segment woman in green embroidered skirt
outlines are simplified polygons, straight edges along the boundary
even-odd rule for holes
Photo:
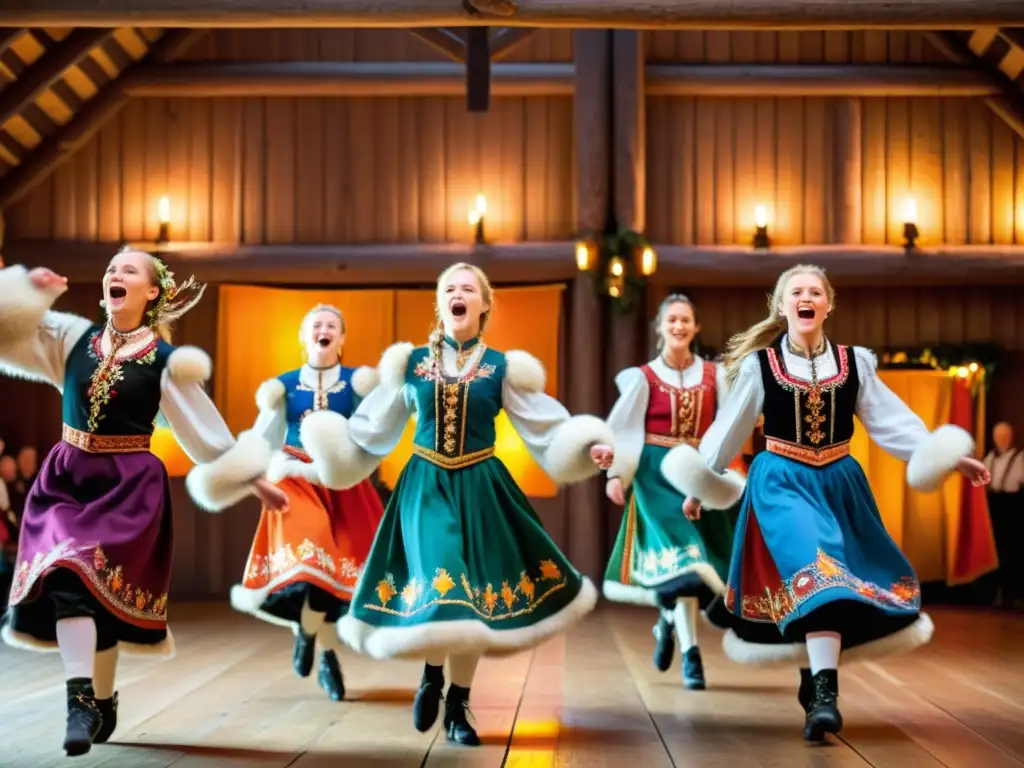
[[[468,264],[455,264],[441,275],[437,289],[438,325],[426,347],[398,343],[385,352],[380,363],[381,383],[348,420],[327,410],[308,415],[301,428],[301,440],[327,486],[347,488],[367,476],[396,445],[411,414],[417,414],[413,455],[399,478],[346,615],[339,624],[339,635],[348,645],[375,658],[426,657],[426,667],[414,703],[414,726],[426,732],[437,720],[444,683],[443,666],[447,658],[451,680],[446,699],[444,725],[449,741],[476,746],[480,739],[466,718],[470,686],[481,655],[514,654],[564,631],[593,609],[597,595],[591,582],[576,571],[545,532],[541,522],[502,462],[495,457],[495,421],[503,408],[530,452],[549,476],[561,483],[579,482],[611,466],[613,435],[603,420],[590,415],[571,416],[560,403],[544,393],[545,377],[541,363],[523,351],[493,351],[481,340],[494,300],[484,272]]]
[[[697,444],[716,416],[726,394],[723,368],[692,354],[692,343],[699,329],[695,308],[687,296],[673,293],[662,302],[654,323],[660,355],[643,366],[624,369],[615,379],[621,393],[607,421],[616,435],[617,447],[614,464],[608,473],[607,496],[619,506],[628,503],[613,552],[606,570],[603,592],[609,600],[659,607],[662,615],[654,628],[656,643],[653,662],[661,672],[670,668],[674,651],[673,626],[679,638],[683,684],[698,691],[706,686],[696,632],[698,609],[707,606],[716,595],[724,594],[737,510],[722,512],[691,522],[680,512],[684,498],[663,476],[660,464],[670,448],[683,443]]]

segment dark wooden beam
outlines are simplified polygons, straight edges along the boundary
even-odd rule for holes
[[[22,28],[4,27],[0,27],[0,56],[17,40],[28,30]]]
[[[119,82],[140,64],[136,64],[120,78],[110,83],[84,105],[81,111],[53,135],[44,140],[24,161],[0,178],[0,210],[11,205],[23,196],[68,158],[120,111],[127,98]],[[180,29],[167,32],[150,50],[144,62],[150,57],[158,61],[167,61],[169,56],[181,55],[185,50],[184,41],[196,42],[201,36],[201,31]]]
[[[816,65],[812,64],[776,65],[648,65],[646,90],[649,95],[672,96],[758,97],[768,93],[780,97],[983,97],[1000,93],[1000,87],[984,73],[965,66],[886,65]]]
[[[180,65],[140,67],[124,77],[121,86],[128,95],[136,97],[329,96],[393,97],[398,96],[463,96],[467,87],[467,66],[440,62],[224,62]],[[491,94],[504,96],[559,95],[571,96],[573,92],[573,65],[569,63],[494,64],[489,73]]]
[[[517,0],[518,9],[514,16],[500,19],[501,26],[646,29],[669,28],[710,29],[758,28],[763,29],[803,28],[808,29],[973,29],[981,27],[1012,27],[1024,25],[1024,9],[1018,0],[770,0],[536,0]],[[11,25],[49,27],[304,27],[446,27],[495,25],[496,16],[468,14],[460,2],[432,2],[421,0],[176,0],[4,0],[4,22]]]
[[[466,56],[466,45],[463,39],[453,31],[441,28],[433,29],[426,28],[420,29],[413,28],[408,30],[411,34],[454,62],[463,63]]]
[[[469,27],[467,31],[466,86],[467,108],[469,112],[483,113],[489,111],[489,106],[491,83],[491,61],[488,29],[483,27]]]
[[[70,68],[74,66],[94,49],[113,37],[114,29],[80,29],[72,32],[63,40],[45,53],[18,78],[0,91],[0,124],[4,123],[38,98]]]
[[[830,209],[831,219],[831,243],[853,245],[861,243],[863,202],[862,195],[862,101],[858,98],[840,98],[830,101],[833,105],[833,176],[831,181],[832,197]]]
[[[506,57],[517,47],[535,33],[536,29],[523,27],[513,27],[509,28],[500,28],[492,33],[490,44],[491,55],[492,61],[498,61]]]

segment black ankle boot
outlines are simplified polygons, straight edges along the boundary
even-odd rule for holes
[[[687,689],[694,690],[705,690],[706,684],[700,651],[697,646],[693,646],[683,654],[682,667],[682,677],[684,685]]]
[[[315,636],[305,635],[300,626],[297,632],[293,652],[293,667],[298,676],[305,678],[309,676],[312,669],[315,651]]]
[[[116,690],[110,699],[96,699],[95,702],[99,710],[102,720],[101,726],[97,734],[93,740],[93,744],[101,744],[106,743],[115,731],[117,723],[118,695]]]
[[[449,741],[466,746],[480,746],[480,740],[475,730],[468,721],[467,715],[469,711],[469,689],[453,684],[449,686],[445,704],[444,728]]]
[[[838,671],[826,669],[820,671],[812,676],[813,696],[810,707],[807,712],[804,733],[804,739],[813,742],[822,741],[827,733],[838,734],[842,728],[843,722],[837,705],[838,693]]]
[[[810,711],[814,695],[814,688],[812,675],[809,668],[800,668],[800,675],[801,680],[798,692],[798,701],[805,714]]]
[[[345,693],[345,688],[339,662],[334,650],[325,650],[321,656],[318,673],[318,683],[333,701],[343,701]]]
[[[665,672],[670,668],[675,648],[673,627],[662,614],[653,629],[653,633],[656,640],[656,644],[653,656],[653,663],[658,671]]]
[[[434,666],[427,664],[413,703],[413,717],[414,727],[421,732],[426,732],[434,725],[438,716],[444,683],[443,666]]]
[[[95,701],[91,678],[75,678],[67,681],[67,721],[64,748],[68,756],[76,756],[88,753],[102,724],[102,717]]]

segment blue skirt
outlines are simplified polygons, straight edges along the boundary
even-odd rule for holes
[[[708,616],[715,625],[729,629],[723,644],[729,658],[745,664],[807,660],[804,639],[808,632],[832,631],[841,634],[844,655],[877,656],[906,650],[929,641],[933,630],[930,620],[920,612],[920,587],[913,568],[886,531],[868,482],[858,462],[849,455],[823,467],[815,467],[768,452],[761,452],[752,463],[736,529],[726,594],[709,607]]]

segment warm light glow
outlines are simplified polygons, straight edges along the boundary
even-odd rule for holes
[[[755,223],[756,227],[761,228],[767,227],[768,221],[766,205],[757,205],[755,208]]]
[[[646,276],[653,275],[657,268],[657,258],[656,253],[652,247],[648,246],[644,248],[641,257],[641,273]]]
[[[154,431],[151,441],[151,452],[164,463],[167,472],[170,477],[185,477],[194,465],[185,453],[168,427],[158,426]]]
[[[161,224],[168,224],[170,221],[170,205],[168,196],[164,195],[159,199],[158,206],[158,219]]]
[[[910,197],[905,200],[903,211],[903,223],[916,223],[917,219],[917,213],[916,200],[912,197]]]
[[[580,271],[589,271],[593,266],[591,259],[591,249],[589,244],[584,241],[578,241],[575,247],[575,253],[576,265]]]
[[[979,367],[977,363],[973,362],[968,366],[970,372],[972,373],[976,373],[977,372]]]
[[[486,198],[482,193],[478,193],[475,202],[475,207],[470,210],[468,217],[469,223],[474,226],[482,219],[486,216],[487,209]]]
[[[621,292],[618,286],[613,285],[609,287],[609,295],[614,298],[618,298]]]
[[[967,378],[970,372],[967,367],[960,366],[957,371],[957,375],[961,378]]]
[[[612,258],[609,264],[609,272],[614,277],[621,277],[624,273],[624,264],[621,258],[616,256]]]

